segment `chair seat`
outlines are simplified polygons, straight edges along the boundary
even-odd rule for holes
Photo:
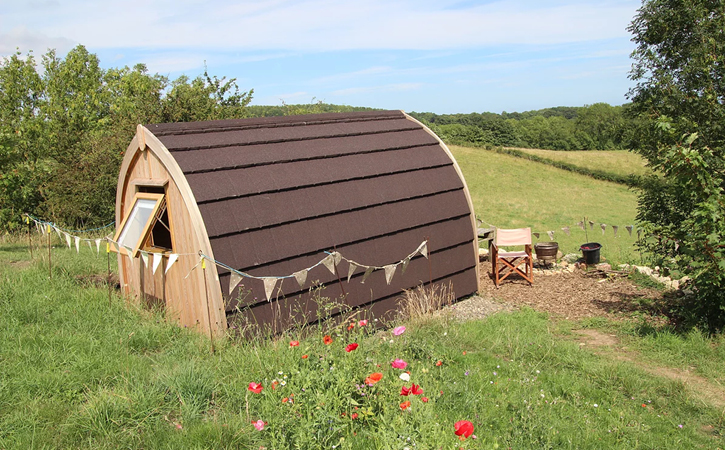
[[[526,257],[527,253],[524,251],[508,251],[510,252],[503,251],[499,251],[497,255],[501,258],[513,258]]]

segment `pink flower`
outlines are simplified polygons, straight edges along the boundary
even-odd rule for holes
[[[368,325],[368,321],[367,319],[363,319],[358,321],[358,325],[359,327],[363,327]]]
[[[267,424],[268,423],[264,421],[260,419],[261,420],[253,421],[251,422],[255,428],[259,431],[262,431]]]
[[[426,403],[430,400],[426,397],[422,397],[421,400],[424,403]]]
[[[358,348],[358,344],[356,343],[352,343],[348,345],[347,345],[345,350],[349,353],[357,349]]]
[[[398,336],[402,334],[406,331],[406,327],[404,326],[400,326],[393,329],[393,335]]]
[[[254,392],[252,393],[258,394],[262,392],[263,386],[260,384],[254,382],[250,382],[248,388],[248,390]]]
[[[395,359],[391,364],[392,367],[397,369],[401,369],[401,370],[406,368],[408,364],[404,360],[400,359]]]

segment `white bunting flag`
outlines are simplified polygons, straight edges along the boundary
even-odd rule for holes
[[[566,227],[561,228],[565,233],[568,236],[570,236],[570,229],[567,225]]]
[[[95,242],[98,254],[100,253],[100,249],[101,239],[96,239]]]
[[[46,226],[42,226],[41,225],[40,230],[44,237],[46,234]]]
[[[547,233],[550,239],[550,241],[553,241],[554,239],[554,231],[547,231]]]
[[[56,232],[60,240],[61,239],[62,239],[61,231],[56,227],[54,225],[53,228]]]
[[[580,221],[576,224],[583,230],[581,231],[585,231],[585,225],[583,221]]]
[[[177,254],[170,254],[168,260],[166,268],[164,273],[167,274],[170,269],[174,264],[177,260],[179,255]]]
[[[145,267],[148,268],[148,253],[144,251],[141,251],[140,254]]]
[[[375,269],[374,267],[367,267],[361,281],[362,285],[369,276]]]
[[[534,232],[533,234],[538,240],[540,237],[540,233],[538,232]]]
[[[594,222],[592,221],[588,221],[589,225],[590,225],[590,229],[593,230]]]
[[[624,227],[626,228],[628,232],[630,237],[632,236],[632,232],[634,227],[633,225],[628,225]]]
[[[335,266],[338,266],[340,263],[342,259],[342,255],[338,252],[334,251],[332,254],[334,257],[334,262]]]
[[[638,229],[637,231],[638,239],[639,240],[641,239],[642,229]]]
[[[349,283],[352,276],[356,270],[357,269],[357,265],[354,263],[350,262],[349,265],[348,271],[347,282]]]
[[[263,278],[262,278],[264,285],[265,292],[267,300],[267,301],[271,301],[271,297],[274,292],[275,287],[277,283],[278,279],[273,277],[265,277]]]
[[[424,241],[419,248],[420,248],[420,252],[427,260],[428,258],[428,249],[427,244],[428,246],[428,241]]]
[[[391,282],[397,267],[397,265],[393,264],[391,265],[384,266],[384,267],[386,282],[389,286]]]
[[[134,269],[134,262],[133,251],[131,248],[127,247],[124,246],[124,247],[126,251],[126,255],[128,258],[129,263],[133,272]]]
[[[155,274],[156,271],[163,259],[163,255],[160,253],[153,253],[152,256],[152,274],[156,275]]]
[[[328,268],[329,271],[333,274],[335,274],[335,258],[334,254],[329,254],[327,257],[322,260],[323,265]]]
[[[74,236],[74,241],[77,252],[78,253],[79,253],[80,241],[80,237],[76,236]]]
[[[293,275],[301,288],[303,288],[306,282],[306,280],[308,273],[307,269],[305,269],[294,273]]]
[[[240,282],[243,276],[236,272],[232,271],[230,273],[229,292],[228,290],[229,294],[230,295]]]
[[[401,274],[404,274],[410,262],[410,257],[407,257],[402,261]]]
[[[66,242],[67,242],[68,248],[71,248],[71,238],[70,234],[66,233],[64,233]]]
[[[86,242],[89,247],[89,248],[92,252],[92,246],[91,242],[93,242],[89,239],[85,239],[84,241]]]
[[[677,252],[680,246],[678,242],[675,242],[675,248],[674,246],[675,252]]]
[[[620,227],[616,226],[612,226],[613,231],[614,235],[614,237],[617,237],[618,229]]]
[[[603,236],[605,233],[605,232],[607,225],[603,223],[601,224],[600,225],[602,232]]]

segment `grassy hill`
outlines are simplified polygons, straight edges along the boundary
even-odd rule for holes
[[[516,149],[525,153],[549,159],[568,163],[591,170],[599,170],[616,174],[620,176],[635,175],[644,175],[649,173],[643,158],[638,154],[623,150],[613,150],[563,151],[518,148]]]

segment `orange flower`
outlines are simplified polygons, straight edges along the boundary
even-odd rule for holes
[[[438,360],[435,364],[436,366],[440,366],[442,365],[442,361],[440,360]]]
[[[331,344],[333,341],[333,340],[330,335],[325,335],[323,339],[324,344],[327,345]]]
[[[468,352],[464,351],[461,353],[465,356],[467,353]]]
[[[358,418],[358,413],[354,413],[351,415],[351,419],[355,420],[356,419]]]
[[[272,383],[271,387],[274,391],[276,388],[276,386],[280,383],[276,380],[275,379]]]
[[[365,378],[365,384],[372,386],[373,385],[378,382],[382,379],[383,375],[382,373],[373,373],[369,376]]]
[[[351,323],[347,328],[348,331],[354,328],[354,323]]]
[[[298,347],[299,345],[299,341],[295,340],[291,340],[293,341],[290,341],[289,345],[291,346],[289,347]]]
[[[288,399],[290,398],[286,397],[282,399],[282,403],[286,403],[290,400]]]
[[[309,355],[305,354],[301,356],[302,359],[306,359],[309,357],[307,356]]]
[[[401,410],[405,410],[411,406],[411,402],[410,401],[406,401],[400,404],[400,406]]]

